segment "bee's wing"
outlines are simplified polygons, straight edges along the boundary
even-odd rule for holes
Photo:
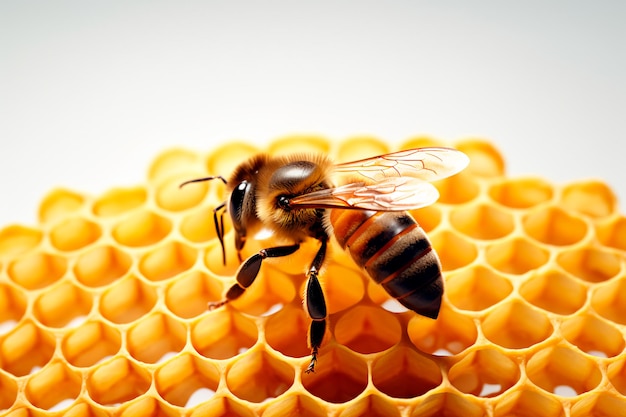
[[[336,165],[335,171],[341,173],[357,173],[376,182],[389,177],[412,177],[427,181],[432,181],[445,178],[461,171],[469,164],[469,158],[464,153],[455,149],[442,147],[430,147],[405,150]]]
[[[362,182],[351,183],[334,188],[325,189],[302,195],[290,199],[289,206],[293,208],[334,208],[388,211],[405,211],[427,206],[435,202],[439,196],[437,189],[432,184],[417,179],[406,177],[390,177],[373,184]]]

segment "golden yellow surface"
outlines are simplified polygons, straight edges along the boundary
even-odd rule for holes
[[[243,143],[229,143],[207,153],[182,149],[166,151],[153,161],[145,184],[113,189],[98,197],[61,189],[50,192],[41,202],[38,227],[8,226],[0,230],[0,414],[10,416],[47,415],[200,416],[495,416],[626,416],[626,217],[619,213],[614,195],[604,183],[592,179],[558,186],[541,177],[508,178],[501,153],[487,142],[475,139],[446,144],[427,138],[414,138],[394,149],[378,139],[361,137],[335,142],[316,137],[292,137],[276,140],[265,150]],[[329,308],[330,330],[322,346],[315,374],[304,374],[310,359],[305,337],[309,322],[300,304],[305,270],[314,255],[315,243],[286,258],[265,261],[258,279],[238,301],[208,312],[207,303],[219,300],[233,281],[238,264],[229,221],[226,228],[228,263],[224,267],[213,224],[213,207],[225,199],[224,186],[219,180],[177,188],[182,181],[211,174],[229,175],[235,165],[256,152],[323,151],[344,162],[408,147],[452,145],[467,153],[472,162],[461,174],[436,183],[442,197],[436,204],[412,213],[429,235],[443,263],[446,291],[440,317],[436,322],[390,305],[386,293],[373,283],[334,245],[322,280]],[[246,256],[271,243],[248,242]]]

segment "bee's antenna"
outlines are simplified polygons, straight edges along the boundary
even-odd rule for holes
[[[208,181],[216,179],[220,179],[224,184],[227,184],[227,180],[222,176],[221,175],[217,176],[212,176],[200,178],[198,178],[190,180],[184,182],[179,185],[179,189],[186,185],[192,183]]]

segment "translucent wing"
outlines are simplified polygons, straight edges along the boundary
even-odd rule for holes
[[[388,211],[405,211],[427,206],[435,202],[439,196],[437,189],[432,184],[414,178],[406,177],[390,177],[373,184],[367,184],[363,182],[350,183],[336,188],[325,189],[291,198],[288,205],[292,208],[334,208]]]
[[[427,148],[419,148],[400,151],[336,165],[334,171],[345,173],[357,173],[374,181],[380,181],[387,178],[398,177],[412,177],[427,181],[439,180],[458,173],[468,165],[469,159],[464,153],[455,149],[442,147],[431,147]]]

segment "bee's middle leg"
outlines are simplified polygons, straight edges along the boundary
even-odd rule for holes
[[[309,270],[305,296],[305,302],[307,313],[312,320],[310,326],[308,334],[309,343],[311,350],[311,361],[305,372],[308,373],[314,372],[314,368],[317,361],[318,350],[321,345],[326,329],[327,310],[324,295],[318,279],[318,274],[324,261],[327,248],[327,240],[321,240],[321,246],[314,259]]]
[[[225,299],[217,302],[209,303],[209,309],[214,309],[222,306],[228,302],[239,298],[254,281],[258,274],[263,260],[267,258],[280,257],[290,255],[300,248],[300,244],[285,246],[281,246],[263,249],[250,257],[240,266],[236,276],[237,282],[227,291]]]

